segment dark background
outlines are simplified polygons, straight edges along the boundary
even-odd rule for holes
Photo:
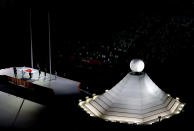
[[[141,126],[139,127],[116,123],[111,123],[91,118],[79,108],[74,112],[69,107],[65,107],[59,110],[65,109],[72,112],[62,118],[57,115],[52,114],[50,117],[61,121],[59,123],[55,122],[49,125],[46,121],[44,126],[63,127],[63,120],[69,128],[71,124],[77,124],[73,128],[80,129],[78,128],[88,129],[93,128],[108,129],[112,128],[117,129],[135,129],[174,128],[178,129],[181,127],[187,128],[192,127],[193,109],[193,66],[194,46],[193,42],[194,28],[194,19],[193,12],[194,6],[191,1],[162,1],[152,2],[154,1],[144,2],[140,1],[124,3],[109,2],[105,3],[72,2],[52,1],[32,1],[0,0],[0,67],[3,68],[15,66],[30,66],[30,8],[32,17],[32,36],[34,52],[34,68],[38,62],[42,68],[46,67],[49,68],[48,49],[48,11],[51,19],[52,68],[53,67],[52,73],[56,69],[59,75],[82,82],[82,88],[96,94],[102,93],[106,89],[110,89],[130,71],[129,66],[130,60],[134,58],[140,58],[144,60],[145,64],[145,70],[151,78],[160,88],[174,97],[179,96],[181,101],[187,103],[183,113],[163,122],[150,126]],[[77,105],[78,98],[83,96],[67,98],[66,102],[73,105]],[[103,59],[101,55],[106,55]],[[89,62],[82,61],[86,60]]]

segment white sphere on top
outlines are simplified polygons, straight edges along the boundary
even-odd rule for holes
[[[145,66],[143,61],[140,59],[133,59],[132,61],[131,59],[130,65],[130,69],[134,72],[142,72],[144,68],[144,66]]]

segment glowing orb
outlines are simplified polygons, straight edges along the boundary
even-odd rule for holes
[[[144,68],[144,66],[145,66],[143,61],[140,59],[133,59],[130,63],[130,67],[133,72],[142,72]]]

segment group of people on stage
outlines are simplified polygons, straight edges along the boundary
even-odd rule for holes
[[[41,74],[41,69],[39,64],[37,64],[37,66],[39,73],[39,79]],[[45,66],[44,71],[44,75],[46,78],[47,69]]]
[[[38,63],[37,66],[39,75],[39,79],[41,74],[41,69]],[[13,69],[15,77],[17,77],[17,68],[15,67],[13,67]],[[33,75],[32,71],[29,71],[29,79],[32,79],[32,75]],[[46,79],[47,68],[45,66],[44,71],[44,75]],[[25,72],[24,70],[21,70],[22,76],[22,78],[24,78]],[[57,74],[56,70],[55,73],[55,79],[56,81]]]
[[[40,66],[41,65],[37,64],[37,67],[39,71],[39,77],[40,79],[41,70]],[[44,75],[46,79],[47,68],[45,66],[44,71]],[[55,81],[57,77],[57,71],[55,69]]]
[[[14,67],[13,66],[14,76],[17,77],[18,73],[17,74],[17,69],[18,68]],[[22,76],[22,78],[24,78],[25,72],[24,70],[21,70]],[[32,77],[32,72],[30,70],[29,75],[29,79],[33,78]]]

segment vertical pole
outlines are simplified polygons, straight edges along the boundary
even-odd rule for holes
[[[48,11],[48,26],[49,40],[49,59],[50,73],[50,81],[51,79],[51,44],[50,31],[50,16]]]
[[[31,49],[31,66],[33,69],[33,46],[32,43],[33,45],[32,40],[32,25],[31,18],[32,20],[31,15],[31,7],[30,9],[30,35]]]

